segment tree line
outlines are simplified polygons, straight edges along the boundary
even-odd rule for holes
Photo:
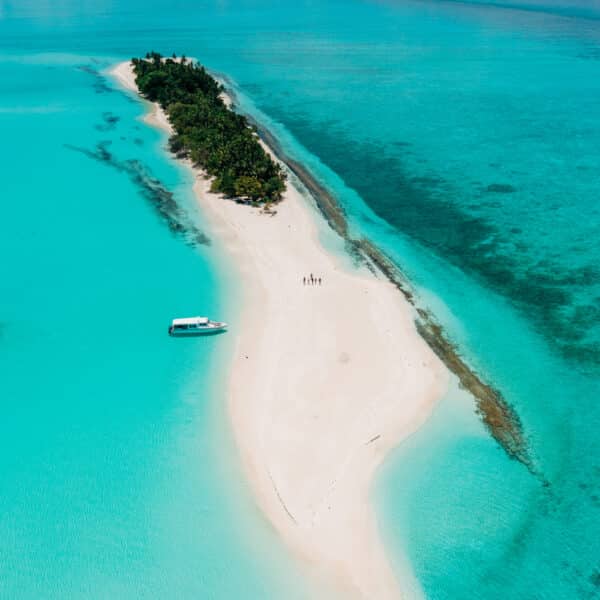
[[[151,52],[144,58],[133,58],[132,63],[138,88],[147,99],[159,103],[166,112],[175,131],[169,142],[171,150],[181,157],[188,157],[213,178],[211,190],[228,196],[263,202],[278,201],[285,189],[285,174],[280,166],[268,155],[260,144],[257,135],[244,116],[237,114],[226,106],[221,97],[224,88],[200,65],[183,57],[163,58],[159,53]]]

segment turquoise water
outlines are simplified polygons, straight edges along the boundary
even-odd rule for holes
[[[376,494],[381,523],[393,556],[408,555],[428,598],[590,598],[600,595],[600,451],[597,432],[600,421],[600,212],[600,3],[579,1],[449,2],[283,2],[247,0],[227,3],[155,2],[150,11],[139,1],[81,6],[68,0],[53,8],[34,2],[0,4],[0,106],[4,215],[0,245],[3,251],[1,308],[3,428],[1,516],[2,590],[7,597],[81,597],[143,593],[156,597],[168,590],[225,597],[291,597],[289,580],[274,575],[281,548],[262,526],[242,485],[236,494],[235,459],[221,459],[222,419],[218,376],[206,390],[202,373],[226,363],[226,337],[205,345],[166,345],[162,329],[171,314],[195,310],[199,299],[210,311],[225,312],[229,271],[219,263],[218,243],[206,244],[201,218],[191,209],[186,176],[162,155],[158,136],[135,121],[142,108],[107,88],[100,71],[113,61],[151,50],[191,54],[234,82],[242,108],[266,121],[291,155],[305,162],[342,202],[356,231],[368,235],[398,261],[474,367],[505,394],[521,417],[535,465],[550,485],[546,486],[501,451],[480,424],[468,399],[454,390],[440,405],[432,421],[398,450],[382,471]],[[124,315],[143,313],[139,326],[127,336],[117,334],[114,323]],[[247,540],[260,544],[266,559],[249,550]]]
[[[172,342],[165,333],[172,315],[199,312],[236,318],[234,307],[225,300],[235,290],[224,277],[217,249],[204,232],[200,217],[191,208],[190,178],[163,155],[164,139],[137,120],[144,108],[99,75],[102,64],[76,55],[4,55],[0,63],[0,104],[3,219],[1,225],[2,274],[0,288],[2,358],[0,392],[2,400],[0,471],[0,598],[49,598],[280,597],[295,578],[294,569],[259,515],[240,476],[226,423],[223,389],[228,351],[227,337]]]

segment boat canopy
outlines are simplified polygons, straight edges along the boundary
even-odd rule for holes
[[[198,316],[196,317],[186,318],[172,319],[172,326],[196,325],[194,326],[203,325],[207,325],[210,320],[206,317],[202,317]]]

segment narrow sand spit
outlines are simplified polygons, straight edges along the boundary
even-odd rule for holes
[[[241,459],[261,509],[291,548],[312,565],[311,571],[326,579],[345,598],[411,598],[420,596],[408,563],[403,572],[390,568],[369,496],[374,473],[389,452],[421,425],[448,386],[448,371],[415,331],[413,309],[390,282],[365,270],[349,270],[340,258],[326,251],[318,239],[318,213],[291,183],[274,216],[267,216],[258,209],[240,205],[208,192],[209,184],[197,170],[195,189],[201,208],[238,269],[244,295],[241,327],[232,329],[228,335],[235,336],[236,346],[230,373],[229,412]],[[126,88],[137,90],[130,65],[123,62],[112,72]],[[170,131],[165,113],[155,104],[145,121]],[[321,285],[303,285],[303,278],[312,275],[322,280]]]

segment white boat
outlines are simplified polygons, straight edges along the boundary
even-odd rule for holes
[[[188,336],[212,334],[225,331],[228,323],[213,321],[206,317],[197,317],[173,319],[169,331],[169,335],[174,336]]]

